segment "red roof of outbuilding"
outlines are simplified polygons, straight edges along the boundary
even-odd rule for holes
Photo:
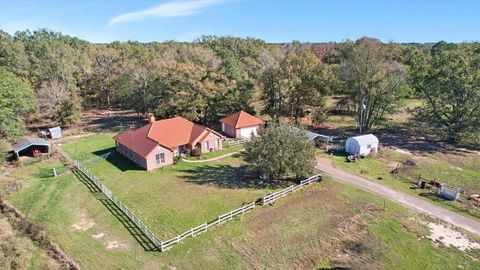
[[[194,123],[182,117],[175,117],[173,118],[159,120],[138,129],[127,131],[116,136],[114,139],[118,142],[127,147],[136,153],[142,156],[148,155],[158,144],[171,150],[175,147],[187,144],[193,144],[200,142],[212,132],[216,134],[217,133],[208,128]]]
[[[220,122],[224,123],[230,126],[233,126],[235,129],[240,128],[251,126],[261,125],[265,123],[260,119],[242,110],[237,112],[220,119]]]

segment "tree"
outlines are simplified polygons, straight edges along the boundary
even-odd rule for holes
[[[393,57],[382,43],[376,39],[368,38],[363,38],[358,40],[350,46],[345,46],[342,55],[341,70],[341,76],[346,85],[346,94],[353,99],[354,99],[357,105],[359,130],[361,133],[372,128],[375,124],[384,119],[385,114],[393,112],[395,102],[402,98],[401,91],[403,85],[405,84],[406,72],[403,66],[394,60]]]
[[[58,119],[62,125],[67,125],[76,123],[80,121],[81,117],[81,107],[79,102],[76,97],[69,99],[67,99],[61,102],[58,113]]]
[[[91,91],[93,90],[93,96],[99,104],[111,107],[111,98],[113,90],[112,83],[118,76],[119,71],[118,66],[119,57],[117,51],[109,46],[95,46],[90,50],[92,61],[92,73],[86,88]]]
[[[412,69],[411,73],[416,83],[426,101],[424,106],[418,109],[416,113],[416,119],[434,128],[435,132],[443,138],[450,142],[456,142],[463,133],[468,132],[480,132],[480,45],[463,44],[456,46],[446,46],[441,44],[433,47],[431,55],[425,55],[416,62]]]
[[[53,80],[44,81],[38,89],[37,92],[38,107],[40,112],[44,117],[54,119],[58,119],[58,113],[62,103],[64,100],[68,99],[68,94],[65,86],[56,79],[51,79]]]
[[[276,178],[289,177],[293,176],[297,178],[304,178],[309,176],[314,172],[315,150],[314,143],[308,140],[305,131],[291,127],[293,126],[272,123],[267,127],[259,131],[259,136],[246,143],[245,158],[256,171],[270,178]]]
[[[29,73],[30,65],[28,58],[25,52],[24,44],[20,41],[16,40],[6,32],[0,30],[0,66],[4,66],[8,70],[12,72],[18,76],[22,78],[27,78]]]
[[[28,79],[37,91],[39,97],[43,102],[39,103],[38,113],[41,113],[45,106],[51,106],[45,116],[59,121],[61,108],[67,108],[61,104],[76,102],[74,108],[79,108],[81,100],[75,98],[79,96],[79,82],[85,80],[85,77],[88,72],[89,61],[86,55],[87,42],[44,29],[41,29],[32,33],[28,31],[15,33],[15,40],[24,44],[31,66]],[[62,112],[61,118],[65,118],[69,112],[72,113],[77,110],[70,110]],[[57,100],[60,95],[70,100]],[[74,119],[79,120],[78,116],[72,115],[69,119]],[[31,117],[38,121],[38,115],[32,115]],[[49,94],[54,92],[53,99]]]
[[[280,116],[292,116],[297,124],[300,118],[309,115],[314,111],[318,112],[325,109],[325,94],[329,92],[333,78],[333,74],[329,66],[324,64],[309,50],[301,52],[292,51],[283,59],[278,67],[265,72],[262,79],[263,83],[263,90],[262,97],[265,107],[264,112],[269,114],[276,122]]]
[[[14,139],[23,134],[25,127],[24,117],[28,111],[34,108],[35,104],[35,97],[32,89],[29,84],[23,81],[14,74],[8,71],[4,68],[0,66],[0,138]]]
[[[264,106],[263,113],[269,115],[272,119],[272,121],[278,123],[280,118],[284,113],[284,104],[286,97],[286,89],[285,82],[282,78],[282,76],[279,72],[279,68],[272,68],[265,71],[262,77],[263,86],[261,99]]]

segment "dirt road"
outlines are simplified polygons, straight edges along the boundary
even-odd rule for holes
[[[474,220],[428,202],[415,196],[394,190],[390,188],[355,175],[340,169],[334,167],[328,159],[317,159],[317,168],[329,175],[341,181],[349,183],[366,190],[377,194],[416,210],[420,211],[471,232],[480,235],[480,223]]]

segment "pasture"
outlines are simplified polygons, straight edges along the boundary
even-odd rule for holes
[[[428,238],[428,228],[421,223],[429,218],[390,202],[383,211],[383,199],[353,187],[327,179],[281,200],[272,206],[260,207],[252,212],[196,237],[188,239],[165,253],[146,251],[138,240],[138,234],[99,197],[74,175],[68,172],[55,178],[45,173],[51,166],[58,166],[56,162],[48,161],[31,165],[13,174],[25,184],[22,189],[11,196],[10,201],[30,218],[44,225],[50,237],[75,258],[87,269],[115,269],[121,264],[123,268],[162,269],[176,267],[182,269],[214,268],[219,269],[270,268],[276,269],[295,268],[328,268],[346,266],[387,269],[391,268],[406,269],[414,267],[434,269],[456,268],[473,269],[478,268],[478,254],[433,244]],[[94,159],[87,165],[139,218],[161,238],[166,238],[239,206],[244,202],[264,195],[275,188],[239,173],[244,163],[239,156],[234,156],[210,163],[189,164],[182,162],[160,170],[149,172],[140,170],[119,156],[112,160],[100,160],[95,156],[114,146],[109,133],[81,139],[64,146],[66,150],[84,161]]]

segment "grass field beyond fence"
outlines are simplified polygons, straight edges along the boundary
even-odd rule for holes
[[[204,163],[189,163],[183,162],[148,172],[138,167],[125,157],[117,154],[106,160],[88,163],[86,167],[98,178],[156,235],[160,238],[169,238],[238,207],[245,203],[250,202],[276,189],[268,182],[264,182],[250,174],[239,157],[226,157],[221,160]],[[80,139],[79,141],[64,145],[63,149],[75,159],[84,160],[89,160],[113,147],[114,143],[111,134],[106,134]],[[226,148],[225,150],[238,150],[235,148]]]

